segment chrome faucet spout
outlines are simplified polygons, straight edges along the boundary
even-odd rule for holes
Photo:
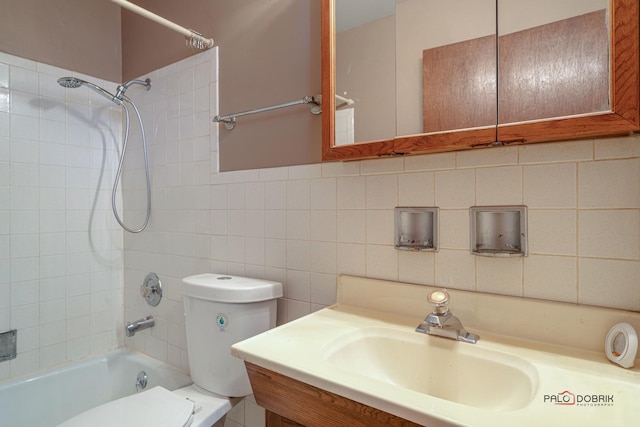
[[[125,333],[127,337],[131,337],[135,335],[139,331],[152,327],[155,323],[153,316],[147,316],[147,317],[137,320],[133,322],[129,322],[125,327]]]
[[[429,302],[434,308],[433,312],[427,315],[423,322],[417,326],[416,332],[428,334],[470,343],[476,343],[479,339],[478,335],[467,332],[458,318],[451,313],[448,308],[449,296],[447,290],[437,290],[431,292],[428,297]]]

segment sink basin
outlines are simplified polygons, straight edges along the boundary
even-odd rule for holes
[[[519,409],[530,403],[537,389],[538,374],[533,365],[521,358],[505,353],[486,349],[472,344],[395,329],[378,327],[367,327],[348,333],[328,343],[323,352],[324,359],[347,374],[358,375],[430,396],[465,405],[492,411],[507,411]]]
[[[508,426],[535,427],[550,425],[609,425],[640,426],[640,413],[630,409],[640,394],[640,372],[639,368],[623,369],[611,363],[602,352],[602,343],[611,325],[627,321],[640,331],[640,313],[579,305],[454,290],[450,293],[456,313],[471,332],[480,331],[481,340],[473,344],[418,333],[413,330],[425,314],[424,296],[432,290],[427,286],[340,275],[336,304],[285,324],[232,346],[232,354],[254,367],[254,393],[259,405],[288,418],[299,416],[303,425],[413,425],[439,427],[469,426],[480,427]],[[560,399],[571,394],[576,399],[568,404]]]

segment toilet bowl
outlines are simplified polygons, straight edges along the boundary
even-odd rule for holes
[[[171,391],[158,386],[130,396],[115,400],[82,413],[62,423],[57,427],[113,427],[222,427],[226,413],[245,396],[252,393],[248,377],[242,361],[231,356],[229,347],[233,344],[274,327],[276,322],[277,298],[282,297],[282,284],[275,282],[220,274],[200,274],[182,279],[182,290],[186,320],[187,346],[192,385]]]

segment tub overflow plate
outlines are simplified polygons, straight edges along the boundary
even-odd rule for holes
[[[137,376],[136,383],[136,391],[140,391],[146,388],[148,382],[148,378],[146,372],[144,371],[140,371]]]

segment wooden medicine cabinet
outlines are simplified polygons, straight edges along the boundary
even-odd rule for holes
[[[640,130],[639,96],[639,8],[637,0],[540,0],[535,7],[547,14],[551,9],[555,15],[541,17],[518,0],[469,0],[469,10],[456,2],[455,9],[444,0],[378,0],[391,9],[386,15],[366,24],[367,29],[340,24],[340,32],[336,30],[337,13],[344,13],[335,3],[344,4],[349,0],[322,0],[322,35],[323,161],[346,160],[392,155],[440,152],[510,144],[533,143],[617,135]],[[357,44],[372,40],[375,45],[360,48]],[[374,113],[373,119],[368,119],[369,111]]]

